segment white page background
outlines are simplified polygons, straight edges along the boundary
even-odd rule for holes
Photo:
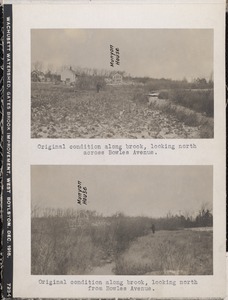
[[[14,297],[53,297],[62,298],[67,297],[78,298],[97,297],[95,298],[128,297],[225,297],[225,166],[225,73],[224,69],[225,61],[224,28],[224,5],[220,3],[212,4],[155,4],[131,5],[117,4],[92,4],[68,5],[13,5],[13,12],[13,153],[13,190],[14,230],[14,283],[13,287]],[[194,142],[197,146],[197,150],[161,152],[157,157],[135,157],[131,156],[123,157],[86,157],[75,151],[67,149],[60,155],[58,151],[41,151],[36,148],[38,144],[66,143],[66,145],[79,144],[85,140],[74,139],[68,140],[40,140],[30,138],[30,115],[31,83],[30,79],[31,61],[30,31],[36,28],[210,28],[214,30],[214,86],[215,116],[214,139],[194,140],[153,140],[154,143],[171,143],[175,145]],[[214,276],[177,276],[176,280],[183,279],[195,279],[200,283],[196,285],[186,285],[182,287],[162,286],[156,288],[155,292],[88,292],[84,286],[78,287],[74,285],[60,286],[38,285],[38,279],[78,279],[87,278],[99,280],[103,276],[43,276],[31,275],[31,212],[30,167],[34,164],[51,164],[82,165],[99,164],[122,165],[126,164],[141,165],[213,165],[214,179],[213,211],[214,219],[213,234]],[[123,279],[132,278],[149,280],[152,276],[105,276],[105,278]],[[153,279],[174,279],[174,276],[153,276]],[[93,143],[104,144],[108,141],[93,139]],[[131,143],[151,143],[147,140],[131,141]],[[115,143],[125,144],[125,140],[115,140]]]

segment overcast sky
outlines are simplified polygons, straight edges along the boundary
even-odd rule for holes
[[[190,80],[199,77],[209,77],[213,71],[213,30],[207,29],[33,29],[31,32],[31,50],[32,64],[36,61],[41,61],[45,67],[51,65],[57,68],[63,65],[68,65],[101,69],[114,70],[122,70],[134,76],[147,76],[155,78],[161,78],[182,79],[185,77]],[[120,66],[110,67],[110,44],[120,49]]]
[[[209,203],[212,208],[212,198],[213,194],[212,187],[212,166],[31,166],[31,186],[32,206],[37,205],[41,207],[65,208],[81,209],[81,205],[77,204],[78,180],[88,189],[88,203],[86,209],[94,210],[105,215],[111,215],[116,212],[122,212],[127,215],[134,216],[142,215],[154,217],[164,216],[170,211],[171,213],[188,212],[197,212],[203,203]]]

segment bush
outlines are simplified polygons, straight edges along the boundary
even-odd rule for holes
[[[97,76],[93,76],[83,75],[85,76],[80,76],[76,84],[76,88],[77,87],[82,90],[91,90],[96,89],[97,84],[98,84],[102,87],[100,88],[104,88],[106,84],[103,77]]]
[[[148,102],[148,97],[144,94],[146,93],[142,91],[140,92],[135,92],[133,96],[132,100],[137,103],[144,103],[144,104]]]
[[[189,230],[179,230],[177,231],[173,231],[171,235],[169,231],[161,231],[154,235],[149,235],[139,238],[131,244],[131,247],[116,260],[116,265],[115,274],[118,275],[196,275],[208,275],[213,273],[213,261],[212,256],[213,243],[212,232],[196,232]]]
[[[97,263],[96,260],[98,251],[96,246],[94,245],[86,227],[77,227],[74,229],[69,229],[67,218],[63,217],[47,217],[45,218],[33,218],[32,221],[32,264],[32,274],[54,275],[81,274],[85,274],[90,270],[90,266]]]
[[[167,91],[163,91],[159,93],[158,98],[161,99],[169,99],[169,93]]]
[[[213,216],[208,210],[204,209],[199,212],[196,218],[188,218],[182,215],[174,215],[168,214],[167,217],[156,219],[145,217],[130,217],[120,213],[115,214],[110,217],[105,217],[98,215],[94,212],[85,211],[82,215],[76,212],[68,212],[60,210],[53,211],[45,210],[42,217],[32,217],[31,232],[31,263],[33,275],[66,275],[71,274],[78,275],[89,274],[92,269],[105,263],[116,262],[115,274],[133,274],[138,275],[161,269],[159,255],[162,255],[162,248],[166,249],[163,253],[169,251],[173,258],[176,251],[182,245],[172,248],[172,243],[166,243],[168,236],[179,235],[179,230],[171,235],[167,232],[165,233],[165,239],[161,238],[163,234],[161,230],[173,230],[182,229],[187,227],[208,226],[212,226],[213,222]],[[136,242],[137,246],[137,252],[141,252],[142,243],[137,243],[138,238],[144,240],[150,242],[151,252],[149,246],[145,245],[145,250],[148,256],[138,260],[139,256],[131,255],[125,255],[132,247]],[[165,261],[162,256],[163,265],[165,269],[172,269],[172,262],[169,260]],[[152,234],[151,223],[155,224],[156,230],[156,234]],[[160,242],[163,243],[161,249],[156,249]],[[156,259],[150,260],[156,253]],[[155,243],[155,239],[160,239]]]
[[[189,90],[173,90],[170,94],[170,100],[177,104],[191,109],[197,112],[204,113],[209,117],[213,117],[214,115],[214,103],[213,90],[199,90],[195,91]]]

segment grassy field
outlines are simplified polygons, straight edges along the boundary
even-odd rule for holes
[[[154,235],[151,233],[145,236],[139,238],[131,244],[130,248],[123,254],[119,258],[116,263],[116,274],[143,275],[143,274],[150,275],[154,274],[159,275],[208,275],[213,274],[212,246],[212,232],[184,230],[179,230],[175,231],[159,231]]]
[[[159,230],[153,235],[150,228],[151,222],[150,218],[138,217],[131,218],[122,216],[115,216],[104,219],[91,217],[82,223],[81,221],[74,227],[69,226],[68,218],[62,217],[32,218],[32,234],[31,238],[32,254],[31,258],[32,274],[53,275],[66,275],[70,274],[77,275],[141,275],[146,274],[150,275],[154,274],[161,275],[167,274],[176,275],[180,274],[187,275],[209,275],[213,273],[212,263],[213,263],[212,251],[213,247],[212,238],[212,231],[196,230]]]
[[[201,114],[201,112],[191,110],[197,106],[185,108],[187,105],[180,105],[180,101],[171,101],[165,105],[148,105],[147,91],[141,86],[107,86],[97,93],[95,89],[85,90],[77,90],[73,87],[62,85],[55,85],[51,83],[32,83],[31,96],[31,132],[32,138],[208,138],[213,137],[213,117]],[[188,94],[188,101],[184,98],[189,105],[191,98]]]

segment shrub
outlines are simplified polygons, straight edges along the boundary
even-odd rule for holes
[[[145,92],[141,91],[143,92],[135,92],[133,96],[132,100],[137,103],[144,103],[144,104],[148,102],[148,98],[145,94]]]
[[[207,122],[207,123],[202,125],[200,128],[200,138],[213,138],[214,134],[214,127],[212,122]]]
[[[204,113],[209,117],[213,117],[214,115],[214,103],[213,90],[196,90],[198,91],[192,90],[173,90],[170,94],[170,100],[177,104],[191,109],[197,112]]]
[[[196,232],[189,230],[186,231],[182,230],[177,231],[173,231],[171,235],[168,231],[160,231],[157,234],[140,237],[132,243],[130,248],[116,260],[116,265],[115,274],[118,275],[194,275],[207,275],[212,274],[213,269],[212,248],[213,250],[212,232]]]
[[[206,209],[200,211],[196,218],[188,218],[182,215],[173,215],[169,214],[165,217],[157,219],[146,217],[131,217],[118,213],[109,217],[104,217],[96,214],[96,212],[85,211],[82,215],[77,212],[46,209],[43,213],[35,212],[40,217],[32,217],[31,232],[31,256],[32,275],[47,275],[88,274],[95,267],[111,261],[116,263],[115,274],[125,274],[140,275],[153,271],[172,270],[174,265],[179,265],[180,258],[180,254],[185,252],[186,249],[182,249],[183,239],[178,238],[182,231],[177,229],[188,227],[207,226],[212,226],[213,218],[212,214]],[[151,228],[152,222],[156,227],[156,234],[151,234]],[[145,255],[139,260],[140,254],[143,249]],[[168,233],[167,230],[173,230],[172,234]],[[177,249],[181,249],[181,253],[178,254]],[[174,241],[179,241],[177,246]],[[175,239],[168,242],[170,238]],[[168,255],[167,259],[164,257]]]
[[[93,243],[90,235],[86,231],[86,227],[83,228],[79,227],[74,230],[69,230],[67,218],[61,217],[48,217],[44,218],[32,219],[32,274],[56,275],[77,274],[84,274],[88,271],[90,267],[95,261],[97,257],[97,248]]]
[[[88,90],[95,89],[98,83],[101,87],[102,88],[104,88],[106,84],[104,78],[99,76],[93,76],[83,75],[85,76],[80,76],[76,84],[76,88],[77,87],[82,90]]]
[[[167,91],[163,91],[159,93],[158,98],[161,99],[169,99],[169,93]]]

